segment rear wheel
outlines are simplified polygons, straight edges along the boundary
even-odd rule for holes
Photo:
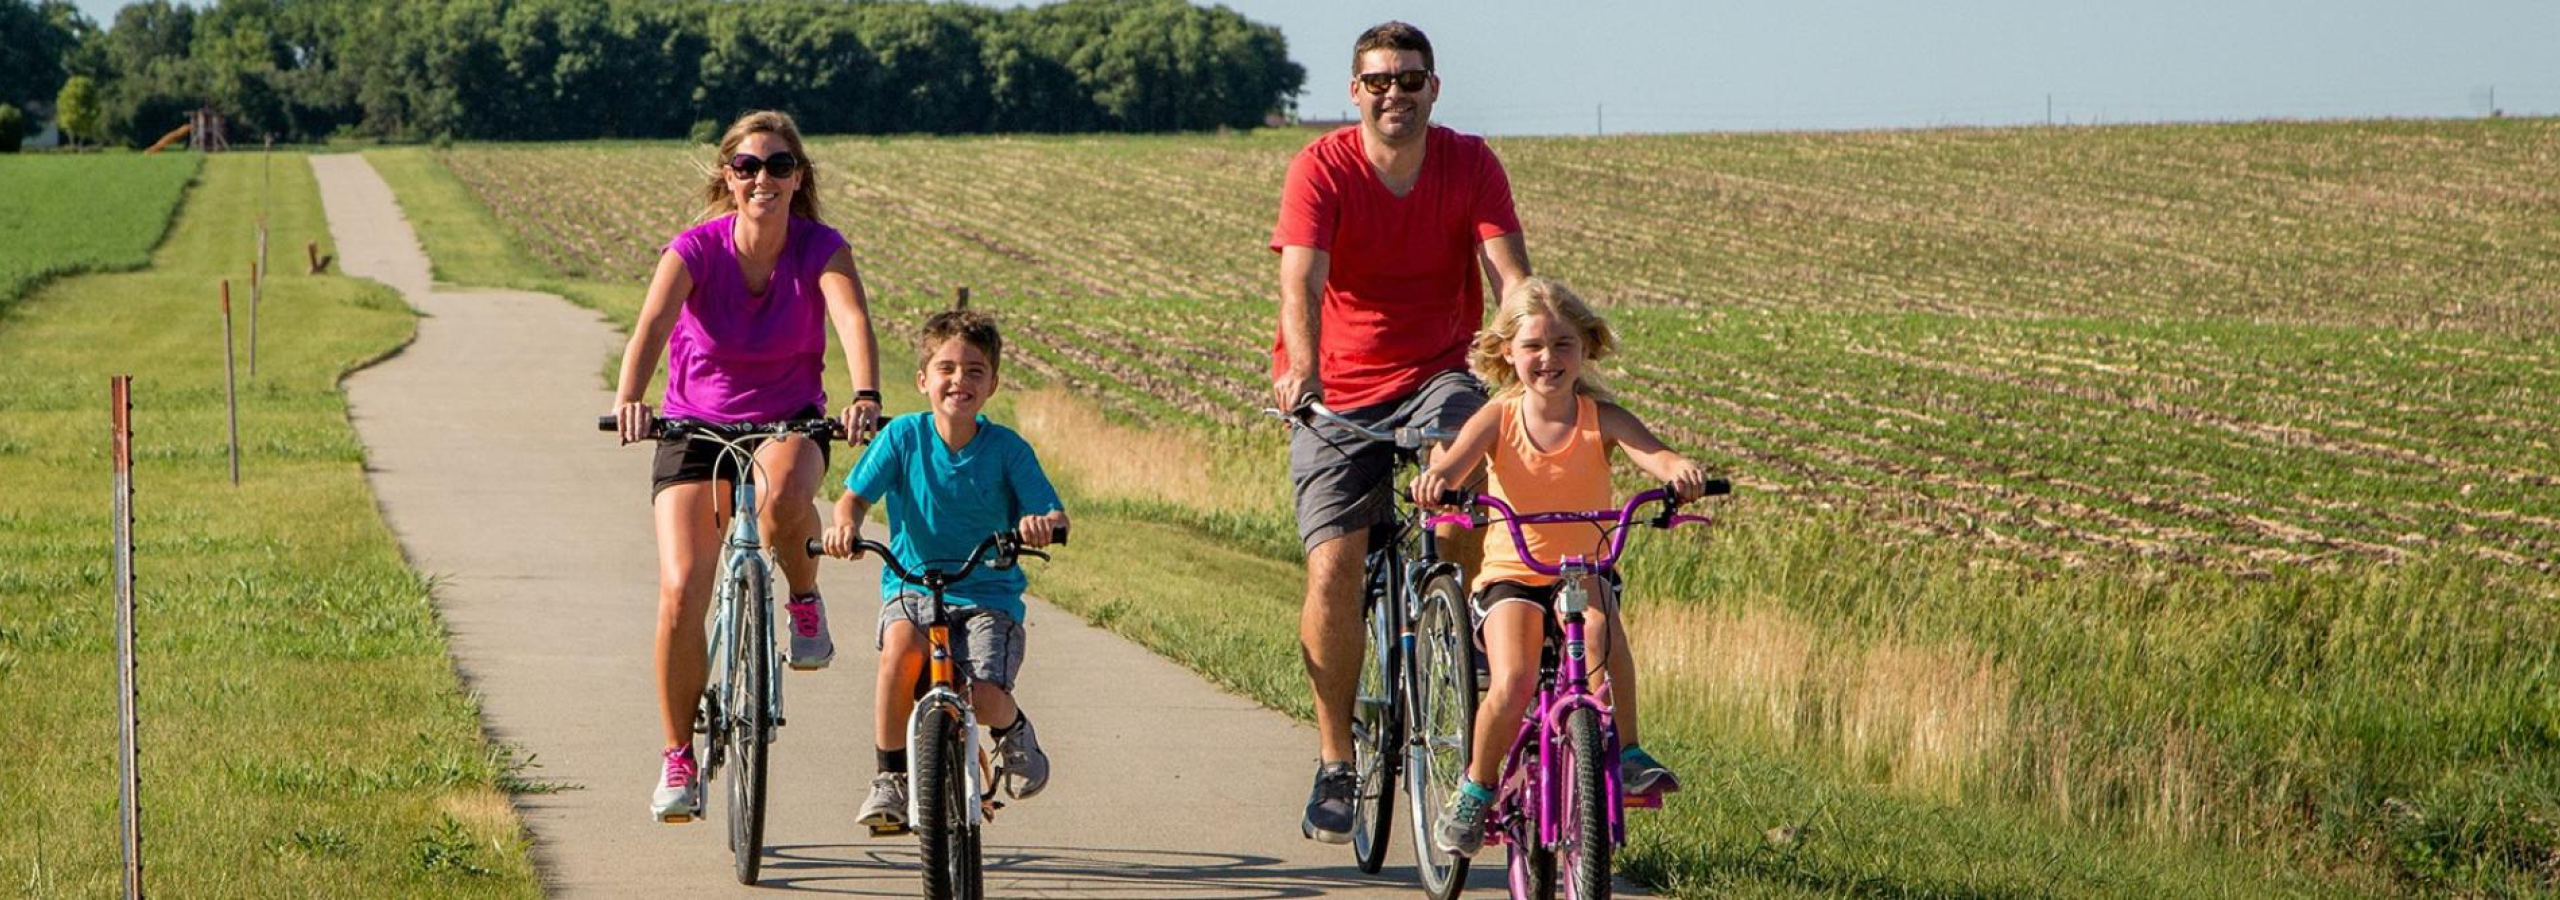
[[[1607,900],[1611,893],[1611,861],[1614,849],[1609,819],[1611,808],[1607,787],[1606,743],[1601,732],[1597,713],[1589,707],[1575,709],[1568,717],[1567,729],[1569,756],[1565,769],[1567,794],[1562,805],[1568,819],[1562,832],[1567,843],[1560,848],[1559,859],[1566,877],[1567,896],[1576,900]]]
[[[1406,705],[1411,725],[1407,773],[1408,813],[1419,873],[1425,894],[1435,900],[1451,900],[1463,890],[1469,860],[1439,851],[1431,834],[1438,812],[1458,789],[1470,758],[1476,691],[1471,615],[1464,590],[1455,576],[1444,572],[1429,578],[1423,588],[1415,627],[1414,659],[1408,669],[1413,680]]]
[[[914,747],[916,780],[912,787],[916,801],[916,818],[912,825],[921,845],[925,897],[937,900],[974,896],[977,843],[968,826],[967,799],[963,766],[961,723],[952,709],[938,705],[925,710],[921,739]]]
[[[1392,599],[1373,590],[1366,605],[1365,644],[1353,717],[1354,767],[1359,780],[1353,806],[1352,841],[1359,870],[1374,874],[1383,867],[1394,809],[1392,800],[1402,751],[1402,729],[1396,702],[1399,633]]]
[[[767,751],[770,721],[766,695],[773,648],[764,583],[752,573],[741,579],[730,647],[727,678],[731,688],[725,737],[727,761],[733,766],[728,778],[729,826],[737,880],[743,884],[754,884],[759,876],[764,825]]]

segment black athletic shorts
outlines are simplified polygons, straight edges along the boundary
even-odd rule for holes
[[[735,464],[722,461],[722,446],[711,441],[659,439],[654,461],[652,496],[674,485],[717,480],[735,481]],[[813,405],[790,417],[794,420],[824,417],[825,411]],[[817,440],[817,446],[822,456],[822,468],[831,462],[831,441]]]

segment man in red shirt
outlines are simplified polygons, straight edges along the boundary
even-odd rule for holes
[[[1532,274],[1505,171],[1482,139],[1429,123],[1440,85],[1428,39],[1412,25],[1393,21],[1367,30],[1355,43],[1350,95],[1361,122],[1317,138],[1290,166],[1271,246],[1279,255],[1280,312],[1273,364],[1273,397],[1286,410],[1311,393],[1344,416],[1372,427],[1418,425],[1456,431],[1486,400],[1465,362],[1470,342],[1483,321],[1486,278],[1494,293]],[[1307,837],[1334,844],[1349,841],[1356,776],[1352,771],[1352,708],[1363,652],[1361,596],[1369,530],[1392,513],[1392,449],[1323,423],[1293,431],[1290,463],[1309,575],[1300,625],[1303,656],[1314,689],[1321,761],[1301,829]],[[1444,542],[1445,555],[1471,571],[1482,552],[1477,538]]]

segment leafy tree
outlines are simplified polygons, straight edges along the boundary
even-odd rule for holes
[[[65,79],[61,58],[96,29],[68,0],[0,0],[0,102],[28,111],[50,101]]]
[[[18,153],[22,148],[26,129],[27,117],[15,104],[0,103],[0,153]]]
[[[99,92],[88,76],[72,76],[65,81],[55,101],[56,119],[66,140],[75,141],[79,136],[98,136],[104,114],[101,108]]]

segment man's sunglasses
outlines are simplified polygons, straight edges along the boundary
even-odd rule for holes
[[[795,174],[801,163],[790,151],[778,151],[767,157],[760,158],[749,154],[741,153],[734,156],[727,162],[727,168],[742,179],[753,179],[761,172],[769,173],[774,179],[786,179]]]
[[[1357,79],[1368,92],[1374,95],[1384,95],[1391,85],[1402,88],[1407,94],[1421,91],[1428,83],[1432,73],[1427,69],[1409,69],[1396,72],[1375,72],[1358,74]]]

